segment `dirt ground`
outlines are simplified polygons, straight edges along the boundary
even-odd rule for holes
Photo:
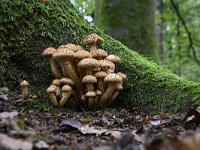
[[[35,100],[31,99],[26,100],[22,100],[18,94],[14,93],[10,93],[6,94],[0,95],[0,150],[19,150],[17,149],[25,150],[33,149],[36,150],[116,150],[200,150],[200,114],[198,110],[199,106],[192,106],[189,110],[185,110],[185,113],[175,114],[170,115],[161,113],[157,114],[149,114],[141,112],[136,107],[129,110],[121,108],[106,108],[102,110],[92,111],[78,111],[74,109],[64,108],[55,108],[50,104],[39,99]]]

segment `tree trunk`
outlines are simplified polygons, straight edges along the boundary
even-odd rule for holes
[[[189,107],[189,104],[199,101],[200,97],[200,85],[186,80],[177,76],[169,71],[160,67],[155,63],[138,54],[138,53],[128,48],[118,41],[105,34],[97,28],[89,25],[72,5],[69,1],[57,0],[51,1],[47,4],[44,4],[39,1],[33,0],[26,1],[18,0],[10,2],[6,0],[1,0],[0,3],[1,7],[0,11],[2,15],[0,33],[1,44],[0,67],[0,86],[7,86],[13,89],[17,87],[22,79],[27,79],[32,87],[43,95],[46,95],[46,88],[51,84],[53,77],[47,60],[41,56],[42,51],[49,46],[58,47],[59,45],[71,42],[76,44],[80,44],[83,37],[91,33],[97,33],[106,40],[102,46],[108,53],[116,55],[122,59],[121,64],[117,66],[117,70],[126,73],[128,77],[126,81],[123,89],[114,105],[129,108],[137,106],[143,110],[152,111],[176,112]]]
[[[96,26],[103,30],[109,35],[110,35],[129,47],[129,48],[133,49],[146,56],[151,57],[156,60],[158,60],[157,48],[156,43],[156,37],[154,32],[155,24],[155,9],[154,0],[125,0],[127,1],[121,0],[96,0],[95,10],[95,14],[94,18]]]

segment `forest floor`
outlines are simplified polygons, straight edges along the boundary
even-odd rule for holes
[[[196,105],[192,107],[184,113],[168,115],[163,113],[155,114],[146,114],[135,108],[131,110],[121,109],[115,109],[109,108],[92,112],[93,111],[84,111],[80,112],[72,110],[68,110],[67,108],[53,108],[50,104],[44,103],[39,100],[32,101],[32,99],[24,100],[21,99],[18,94],[11,93],[3,95],[0,95],[0,150],[9,149],[19,150],[17,149],[26,150],[32,149],[37,150],[80,150],[200,150],[200,114]]]

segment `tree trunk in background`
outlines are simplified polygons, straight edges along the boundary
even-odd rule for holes
[[[155,26],[155,7],[154,0],[125,0],[127,1],[121,0],[96,0],[95,9],[95,15],[94,17],[95,25],[101,29],[102,29],[109,35],[110,35],[129,47],[130,48],[137,51],[141,54],[152,57],[153,59],[158,60],[156,41],[154,30]]]
[[[48,4],[44,4],[39,1],[33,0],[26,1],[22,0],[11,1],[5,0],[1,0],[0,5],[3,7],[0,10],[0,14],[2,14],[0,33],[1,45],[0,58],[0,86],[7,86],[11,89],[17,89],[19,82],[23,79],[27,79],[30,83],[30,87],[35,89],[35,92],[41,96],[46,95],[46,88],[51,84],[53,77],[47,59],[41,56],[44,49],[52,46],[56,48],[60,45],[71,42],[76,44],[80,44],[83,37],[91,33],[98,33],[105,41],[101,48],[105,49],[108,53],[116,55],[121,58],[121,63],[117,65],[116,72],[120,71],[127,74],[127,79],[124,84],[124,87],[116,101],[113,105],[122,107],[131,108],[138,106],[142,111],[155,112],[159,111],[166,112],[173,112],[182,111],[191,106],[188,104],[200,101],[200,85],[196,83],[181,78],[167,70],[160,67],[155,63],[146,59],[133,50],[131,50],[118,41],[105,34],[97,28],[88,24],[68,0],[51,0]]]

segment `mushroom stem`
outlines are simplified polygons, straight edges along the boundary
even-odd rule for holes
[[[89,69],[86,70],[86,75],[93,75],[93,70]]]
[[[63,78],[63,76],[59,69],[56,67],[56,64],[52,57],[49,57],[49,61],[52,72],[54,74],[55,78],[59,79]]]
[[[96,49],[96,43],[95,45],[91,45],[90,48],[90,52]]]
[[[70,63],[70,60],[65,59],[61,59],[61,66],[63,70],[64,75],[67,76],[74,81],[75,84],[77,89],[81,94],[82,92],[82,86],[81,81],[76,72],[74,67],[73,66],[71,61]]]
[[[88,106],[89,108],[93,108],[94,104],[94,98],[93,97],[89,97],[88,100]]]
[[[101,91],[102,92],[104,92],[104,79],[103,78],[99,78],[97,84],[97,89]]]
[[[109,102],[109,104],[113,102],[119,94],[119,90],[115,90],[112,95],[112,97]]]
[[[29,96],[29,91],[28,86],[26,87],[22,87],[22,94],[24,99],[27,99]]]
[[[71,92],[63,92],[62,97],[59,103],[59,106],[64,106],[68,100],[71,94],[69,93]]]
[[[57,99],[55,93],[51,92],[50,94],[49,92],[49,97],[51,101],[54,106],[57,106]]]
[[[107,103],[110,98],[111,100],[111,97],[115,89],[116,85],[115,83],[110,83],[108,87],[104,93],[103,94],[101,98],[100,99],[99,104],[102,105],[106,104]]]
[[[87,93],[89,91],[94,91],[94,88],[93,83],[86,83],[86,89]]]

